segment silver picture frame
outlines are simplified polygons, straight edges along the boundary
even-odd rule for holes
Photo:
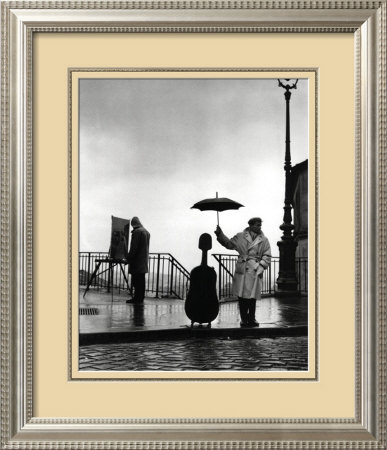
[[[168,1],[134,1],[1,1],[1,292],[1,448],[12,449],[87,449],[273,449],[386,449],[386,236],[386,196],[387,106],[386,97],[387,1],[320,0]],[[305,33],[351,33],[355,35],[356,135],[355,143],[356,163],[356,325],[357,329],[356,354],[356,419],[278,419],[224,418],[210,417],[206,419],[177,418],[173,419],[42,418],[33,416],[32,318],[33,314],[33,241],[33,175],[32,40],[36,32],[53,33],[123,33],[127,32],[182,33]]]

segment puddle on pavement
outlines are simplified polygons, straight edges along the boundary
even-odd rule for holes
[[[131,305],[122,300],[110,302],[97,303],[93,295],[92,306],[86,299],[80,307],[92,307],[98,309],[98,313],[93,315],[81,314],[79,318],[81,331],[124,329],[133,329],[146,327],[169,328],[176,328],[190,325],[190,321],[184,313],[184,300],[146,299],[143,305]],[[263,325],[268,327],[280,326],[303,325],[307,323],[307,316],[306,299],[295,299],[291,301],[269,297],[257,302],[256,318]],[[212,327],[239,327],[239,310],[237,301],[220,303],[219,315],[212,323]]]

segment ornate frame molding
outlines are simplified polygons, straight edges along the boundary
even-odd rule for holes
[[[387,5],[386,1],[242,1],[161,1],[87,1],[83,2],[39,1],[2,1],[1,6],[2,40],[1,102],[1,236],[1,431],[2,447],[10,449],[34,448],[179,449],[237,449],[241,448],[284,449],[386,449],[386,443],[386,194],[386,152],[387,148],[386,63],[387,38],[386,33]],[[34,32],[111,32],[175,32],[237,33],[284,32],[356,33],[356,190],[357,236],[356,258],[357,330],[359,341],[356,349],[358,378],[356,401],[360,408],[356,420],[218,419],[71,419],[33,418],[32,412],[32,37]],[[287,431],[288,440],[282,440],[277,433]],[[117,440],[110,440],[114,431]]]

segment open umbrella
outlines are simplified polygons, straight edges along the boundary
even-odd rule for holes
[[[216,198],[211,198],[202,200],[194,204],[190,209],[198,209],[201,211],[209,211],[207,210],[217,211],[217,221],[219,226],[219,212],[227,210],[234,210],[238,209],[244,206],[239,203],[228,198],[219,198],[216,192]]]

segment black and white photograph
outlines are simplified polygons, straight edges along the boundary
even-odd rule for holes
[[[1,40],[1,282],[0,439],[2,449],[219,450],[276,449],[387,450],[386,304],[387,172],[387,0],[240,1],[198,0],[122,0],[84,1],[0,0]]]
[[[78,117],[79,206],[79,372],[111,371],[268,372],[296,372],[301,375],[310,369],[310,349],[308,343],[308,327],[310,312],[308,279],[309,185],[308,166],[311,152],[309,80],[305,78],[221,77],[176,78],[166,77],[124,77],[79,78]]]

